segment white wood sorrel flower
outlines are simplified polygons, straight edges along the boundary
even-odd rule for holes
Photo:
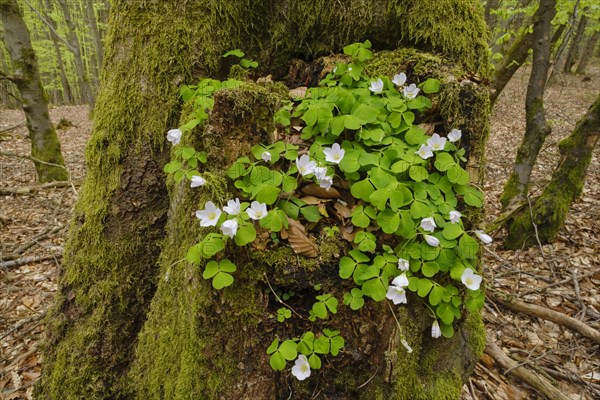
[[[431,151],[436,151],[443,150],[445,146],[446,142],[446,138],[440,137],[440,135],[436,133],[434,133],[427,141],[427,145],[433,150]]]
[[[261,156],[262,160],[266,162],[270,162],[272,158],[271,153],[267,151],[264,151]]]
[[[192,176],[190,186],[192,188],[199,187],[204,185],[208,182],[204,178],[198,175],[194,175],[196,176]]]
[[[423,159],[427,159],[434,156],[433,155],[432,149],[430,146],[422,144],[419,150],[414,153],[418,155]]]
[[[254,220],[259,220],[267,216],[267,208],[266,204],[262,203],[257,202],[259,201],[253,201],[250,207],[246,211],[249,217]]]
[[[415,84],[411,84],[411,85],[404,87],[403,92],[404,96],[409,99],[415,99],[417,96],[420,90],[421,89],[417,88]]]
[[[325,167],[315,167],[313,172],[317,180],[320,187],[325,189],[328,190],[330,189],[333,183],[333,176],[328,176],[327,173],[327,168]]]
[[[429,246],[435,247],[439,246],[440,242],[436,237],[429,235],[424,235],[424,237],[426,241]]]
[[[403,86],[405,83],[407,79],[407,77],[405,73],[403,72],[400,73],[395,75],[392,80],[393,83],[398,86]]]
[[[450,142],[455,142],[461,139],[462,135],[462,131],[458,129],[452,129],[448,135],[447,135]]]
[[[307,359],[305,355],[300,354],[296,360],[295,364],[292,368],[292,373],[297,379],[301,381],[307,378],[311,375],[311,371],[310,366]]]
[[[455,210],[449,212],[450,223],[454,224],[459,222],[462,215],[461,213]]]
[[[493,239],[488,235],[481,230],[476,230],[475,233],[480,240],[485,244],[488,244],[492,243]]]
[[[235,218],[231,220],[226,220],[221,226],[221,230],[223,233],[231,238],[235,237],[238,227],[238,222]]]
[[[439,324],[440,323],[436,320],[434,320],[433,324],[432,322],[431,334],[432,338],[439,338],[441,335],[441,330]]]
[[[327,162],[338,164],[341,162],[345,154],[345,150],[341,148],[339,144],[338,143],[334,143],[331,148],[325,148],[323,149],[326,159]]]
[[[398,261],[398,269],[403,271],[407,271],[408,270],[410,266],[409,261],[403,258],[399,258]]]
[[[376,81],[371,82],[369,89],[372,92],[376,94],[378,94],[382,93],[384,86],[384,84],[382,80],[381,79],[377,79]]]
[[[179,129],[172,129],[167,132],[167,140],[173,144],[173,145],[177,145],[180,141],[182,137],[182,131]]]
[[[316,167],[316,163],[315,161],[310,159],[311,158],[307,155],[302,155],[301,157],[296,159],[296,163],[298,170],[302,176],[305,176],[314,173],[314,171]]]
[[[430,232],[434,232],[434,231],[437,226],[435,222],[433,217],[429,217],[427,218],[423,218],[420,224],[421,228],[426,231]]]
[[[228,206],[223,207],[223,211],[230,215],[237,215],[239,214],[241,210],[241,206],[239,198],[237,198],[233,200],[228,200],[227,205]]]
[[[462,282],[468,289],[473,290],[478,290],[482,281],[482,277],[474,273],[474,271],[470,268],[466,268],[463,273],[461,277]]]
[[[395,278],[392,282],[392,285],[389,286],[386,294],[386,298],[390,300],[396,305],[402,303],[407,303],[405,288],[408,286],[408,279],[405,273],[403,273]]]
[[[216,207],[216,205],[211,201],[206,202],[204,210],[200,210],[196,211],[196,216],[200,221],[200,226],[205,227],[212,226],[216,226],[218,220],[222,213],[220,209]]]

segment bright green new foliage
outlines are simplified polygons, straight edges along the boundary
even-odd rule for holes
[[[285,141],[254,145],[249,155],[239,158],[226,171],[239,195],[220,209],[210,201],[197,214],[201,225],[209,229],[198,243],[188,251],[187,260],[192,263],[205,262],[203,277],[211,280],[214,289],[222,289],[234,283],[236,267],[229,259],[214,258],[232,241],[239,246],[247,246],[256,239],[258,230],[266,230],[273,234],[289,228],[292,222],[304,225],[315,222],[328,237],[340,234],[337,226],[326,226],[318,206],[307,204],[295,191],[311,181],[327,192],[333,187],[347,187],[354,200],[351,209],[350,221],[354,227],[353,247],[339,260],[339,278],[353,281],[354,288],[345,293],[324,293],[317,295],[308,315],[301,316],[287,305],[277,310],[277,321],[288,324],[294,322],[293,313],[314,322],[334,319],[340,302],[354,310],[360,309],[369,301],[392,301],[395,305],[419,300],[429,308],[433,320],[438,321],[442,336],[453,337],[455,320],[460,319],[464,308],[474,312],[483,306],[484,296],[480,289],[481,278],[472,272],[477,269],[478,241],[465,231],[460,212],[466,206],[483,207],[483,193],[469,183],[469,175],[461,165],[466,150],[459,148],[461,133],[455,129],[446,135],[428,134],[422,124],[424,112],[432,106],[432,99],[421,94],[435,96],[442,86],[439,80],[429,79],[417,85],[408,85],[404,73],[391,77],[367,77],[367,62],[372,56],[369,41],[349,45],[343,50],[352,60],[348,63],[339,63],[316,88],[310,88],[303,99],[286,105],[274,115],[275,123],[288,130],[293,121],[302,121],[301,137],[309,149]],[[322,333],[305,332],[301,337],[282,340],[276,337],[267,350],[273,370],[282,370],[300,354],[305,355],[312,370],[322,366],[321,355],[338,355],[345,342],[340,332],[324,328]],[[185,133],[206,120],[214,102],[212,96],[216,90],[235,87],[242,82],[231,79],[223,82],[205,78],[196,86],[184,86],[181,91],[183,101],[195,104],[190,121],[179,129]],[[198,162],[206,162],[206,156],[189,147],[175,146],[174,160],[165,166],[165,172],[172,173],[177,181],[199,179]],[[225,54],[241,58],[243,68],[255,67],[238,49]],[[410,291],[417,296],[405,297]]]

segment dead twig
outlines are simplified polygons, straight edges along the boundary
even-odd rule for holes
[[[518,366],[517,362],[513,360],[502,351],[488,336],[485,352],[495,360],[503,369],[510,370],[510,374],[537,390],[550,400],[569,400],[570,398],[557,388],[552,385],[548,380],[527,368],[522,366]]]
[[[72,184],[68,181],[59,181],[57,182],[50,182],[38,185],[31,186],[17,187],[6,187],[0,188],[0,195],[12,195],[10,194],[21,195],[30,194],[39,190],[51,188],[70,187]]]
[[[24,125],[25,125],[26,121],[23,121],[19,123],[15,125],[14,125],[4,128],[0,129],[0,134],[2,134],[9,131],[16,129]]]
[[[0,340],[1,340],[18,330],[25,325],[29,324],[29,323],[37,321],[45,317],[47,310],[43,311],[43,312],[33,316],[21,321],[11,328],[6,332],[0,336]]]
[[[39,262],[49,260],[62,258],[63,255],[61,250],[61,252],[55,254],[39,256],[32,256],[24,257],[14,260],[3,262],[0,263],[0,268],[6,269],[10,269],[34,262]]]
[[[16,259],[20,257],[27,250],[35,245],[39,243],[39,241],[46,238],[50,235],[55,233],[61,230],[66,226],[63,225],[59,225],[47,228],[46,230],[39,234],[33,237],[31,240],[20,246],[12,253],[4,256],[0,254],[0,261],[8,261]]]
[[[600,331],[599,331],[576,319],[562,313],[552,310],[548,308],[528,303],[513,298],[511,299],[505,298],[507,295],[491,292],[487,293],[492,300],[513,311],[515,311],[554,322],[578,333],[600,344]]]
[[[530,290],[519,294],[518,296],[521,297],[541,291],[547,290],[547,289],[565,284],[573,280],[573,276],[559,281],[555,282],[551,284],[536,288]],[[577,281],[594,275],[600,272],[600,268],[582,275],[577,275]]]

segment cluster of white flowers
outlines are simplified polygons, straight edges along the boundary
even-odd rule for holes
[[[221,216],[223,211],[230,216],[237,216],[241,214],[241,204],[239,198],[228,200],[227,205],[223,207],[223,210],[219,209],[211,200],[206,202],[203,210],[196,211],[196,216],[200,221],[200,226],[203,227],[216,226]],[[268,213],[266,204],[257,201],[253,201],[250,206],[245,212],[250,219],[255,220],[259,220],[267,216]],[[237,232],[239,225],[237,218],[225,220],[221,225],[220,228],[223,234],[231,238],[234,238]]]
[[[455,142],[459,140],[462,136],[461,130],[456,129],[452,129],[450,133],[447,134],[447,138],[445,137],[441,137],[439,134],[435,133],[427,140],[427,144],[422,144],[420,148],[414,153],[418,155],[423,159],[427,159],[433,156],[433,152],[436,151],[444,150],[447,140],[451,142]]]
[[[408,99],[415,99],[420,91],[414,83],[409,85],[405,85],[407,78],[406,74],[403,71],[393,77],[392,81],[396,86],[401,87],[404,97]],[[384,82],[380,77],[378,80],[372,81],[368,89],[375,94],[382,94],[384,87]]]
[[[333,175],[327,175],[328,170],[327,167],[322,166],[318,166],[317,162],[305,154],[296,159],[296,165],[299,172],[303,177],[312,174],[316,179],[319,186],[327,190],[329,190],[333,184]],[[325,155],[325,160],[330,163],[338,164],[344,159],[345,151],[338,143],[334,143],[331,147],[325,147],[323,151]]]

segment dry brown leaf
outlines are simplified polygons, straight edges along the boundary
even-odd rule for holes
[[[335,199],[340,198],[340,194],[335,188],[331,188],[328,190],[325,189],[316,184],[312,183],[303,187],[301,190],[304,195],[309,196],[318,197],[316,198]]]
[[[348,226],[344,226],[341,230],[342,237],[349,242],[353,242],[356,234],[354,230],[354,229],[353,225],[346,225]]]
[[[318,248],[311,238],[306,235],[304,227],[297,221],[290,218],[288,218],[289,226],[287,230],[288,240],[292,248],[296,254],[311,258],[318,257]]]
[[[305,196],[300,199],[301,200],[310,205],[319,205],[323,203],[331,201],[331,199],[326,199],[320,198],[313,196]]]
[[[343,218],[350,218],[351,216],[351,212],[349,208],[345,205],[338,201],[334,204],[334,207],[339,216]]]
[[[433,134],[435,126],[435,124],[429,123],[421,123],[423,124],[419,124],[418,127],[424,130],[426,135],[432,136],[431,135]]]
[[[305,97],[306,96],[307,88],[308,87],[302,86],[304,87],[299,87],[292,89],[289,90],[289,93],[290,97],[294,98],[298,98],[301,99]]]

